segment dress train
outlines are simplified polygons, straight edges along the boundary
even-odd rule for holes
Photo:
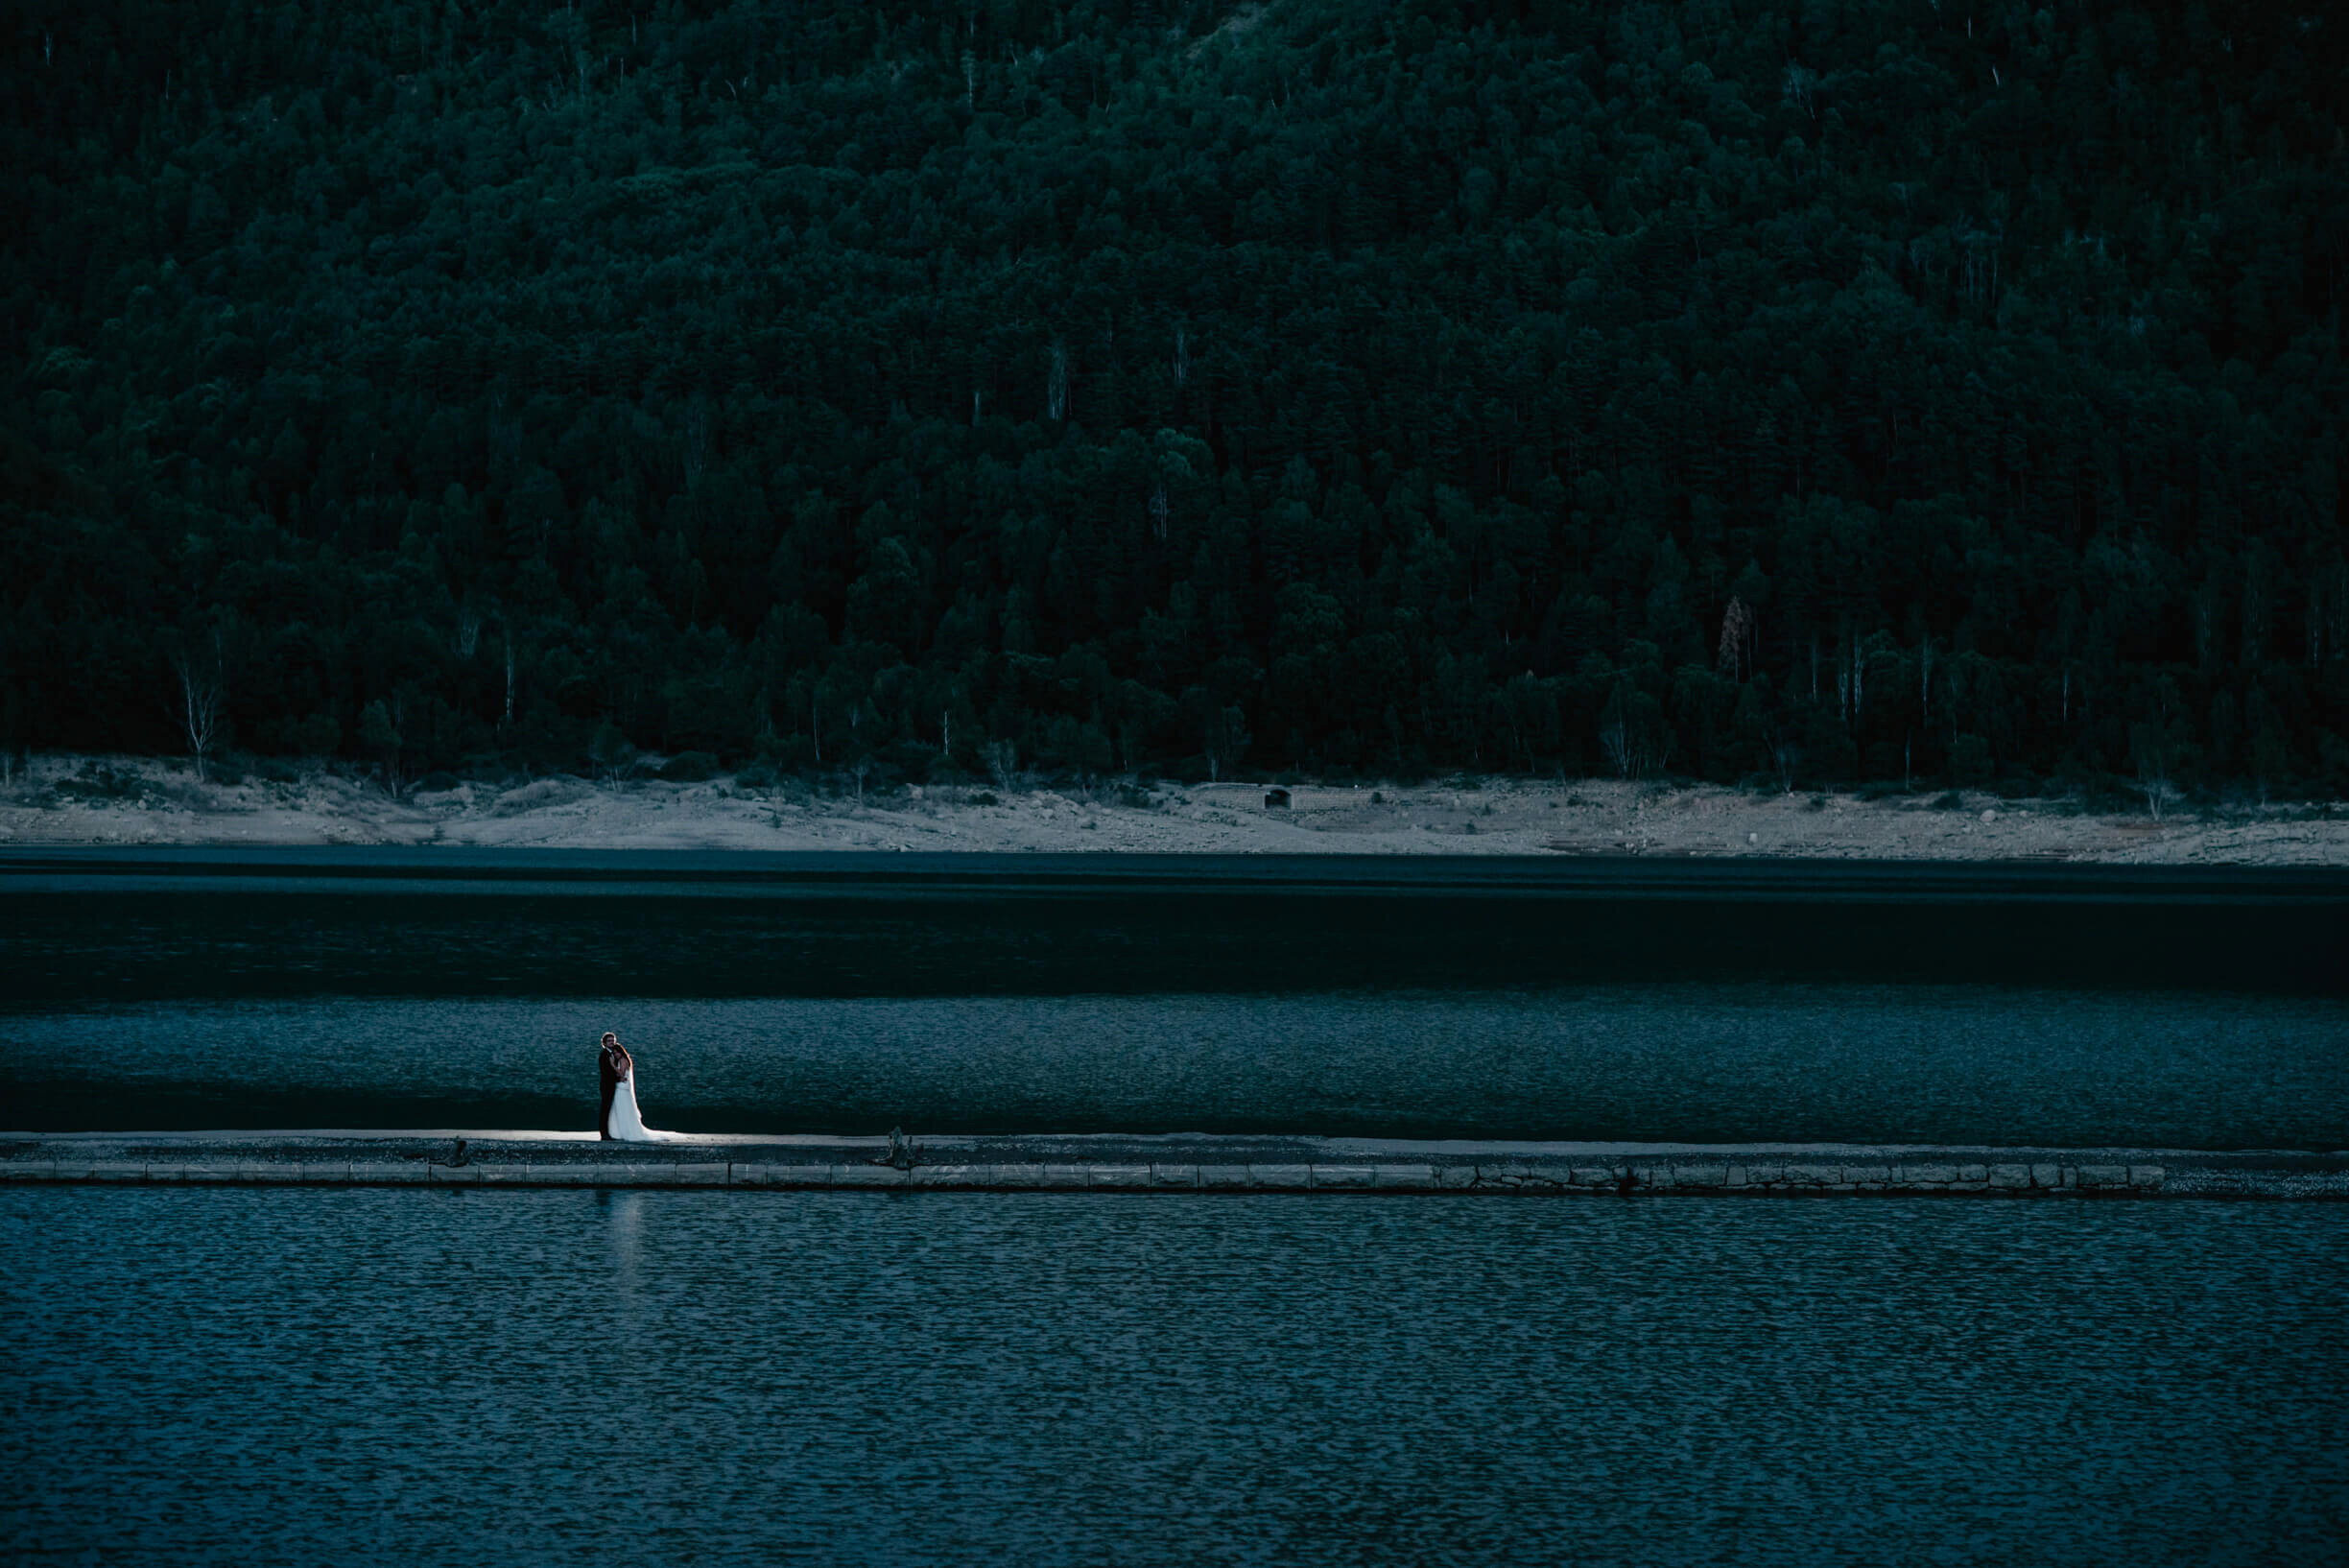
[[[633,1070],[619,1080],[615,1087],[607,1130],[614,1141],[652,1142],[675,1141],[678,1135],[668,1131],[650,1128],[643,1123],[634,1089]]]

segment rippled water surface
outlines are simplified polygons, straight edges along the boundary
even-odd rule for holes
[[[2001,1203],[1922,1200],[1125,1200],[1071,1197],[48,1189],[0,1192],[0,1556],[12,1561],[230,1562],[1531,1563],[2333,1563],[2349,1526],[2348,1210],[2333,1205]]]
[[[2039,867],[1083,857],[532,855],[433,851],[123,851],[0,856],[0,1128],[40,1130],[317,1126],[591,1128],[596,1035],[613,1027],[636,1047],[648,1116],[692,1131],[1261,1131],[1413,1136],[2331,1148],[2349,1146],[2349,884],[2332,873]]]
[[[873,1131],[898,1123],[929,1131],[1192,1130],[1565,1138],[2330,1148],[2349,1143],[2349,1016],[2335,999],[2044,991],[2011,987],[1758,985],[1581,986],[1532,991],[673,1001],[322,998],[132,1004],[21,1012],[0,1021],[0,1082],[12,1082],[11,1125],[73,1128],[329,1126],[593,1127],[595,1038],[616,1027],[637,1051],[646,1114],[661,1125],[700,1131]]]

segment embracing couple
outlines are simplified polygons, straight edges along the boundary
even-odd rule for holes
[[[601,1138],[607,1141],[657,1142],[675,1138],[676,1134],[649,1128],[643,1124],[636,1097],[632,1057],[613,1032],[603,1033],[599,1054],[599,1068],[601,1110],[599,1128]]]

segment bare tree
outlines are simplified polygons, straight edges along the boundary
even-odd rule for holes
[[[2176,801],[2180,794],[2171,775],[2167,757],[2157,748],[2140,754],[2137,767],[2137,782],[2139,791],[2147,799],[2150,816],[2158,822],[2164,819],[2166,809]]]
[[[1621,778],[1637,779],[1664,766],[1670,756],[1671,741],[1655,719],[1653,699],[1644,700],[1627,679],[1618,683],[1601,715],[1599,736],[1602,748]]]
[[[981,757],[999,788],[1007,791],[1010,789],[1016,767],[1016,751],[1012,743],[1005,740],[988,741],[981,749]]]
[[[1718,648],[1718,666],[1734,678],[1743,678],[1747,664],[1747,650],[1754,632],[1754,612],[1740,597],[1733,597],[1725,609]]]
[[[1782,739],[1771,748],[1772,761],[1779,774],[1783,792],[1791,796],[1793,791],[1793,776],[1800,760],[1800,748],[1790,741]]]
[[[616,724],[607,719],[598,727],[590,747],[590,756],[605,783],[616,785],[626,779],[634,771],[638,758],[637,749]]]
[[[1801,109],[1815,121],[1817,117],[1815,94],[1819,80],[1817,73],[1798,63],[1789,63],[1782,79],[1782,104]]]
[[[1625,716],[1619,705],[1613,708],[1610,716],[1602,719],[1600,731],[1601,746],[1620,776],[1628,779],[1632,773],[1634,748]]]
[[[206,780],[206,759],[220,738],[225,696],[222,663],[216,639],[212,658],[208,665],[199,656],[183,652],[174,655],[173,666],[178,688],[178,701],[174,711],[195,763],[199,782]]]
[[[2149,813],[2157,822],[2163,820],[2167,808],[2182,796],[2172,778],[2173,747],[2166,725],[2159,724],[2143,724],[2132,726],[2131,738],[2139,791],[2147,797]]]

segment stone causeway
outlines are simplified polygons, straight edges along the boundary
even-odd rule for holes
[[[1338,1139],[970,1137],[913,1142],[893,1157],[878,1139],[708,1137],[645,1146],[529,1132],[241,1133],[0,1135],[0,1185],[273,1186],[1023,1192],[1567,1195],[1583,1197],[1919,1195],[2024,1199],[2203,1198],[2349,1199],[2349,1152],[2147,1151],[1760,1149],[1648,1146],[1416,1144]]]

